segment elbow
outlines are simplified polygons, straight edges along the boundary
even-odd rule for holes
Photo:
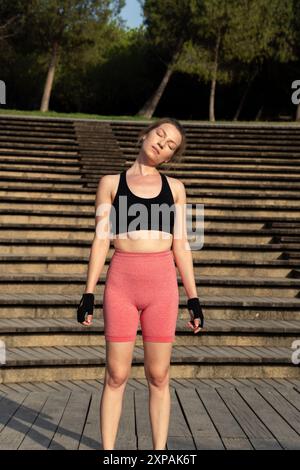
[[[177,255],[185,254],[188,251],[190,251],[190,246],[188,240],[185,238],[181,239],[175,239],[173,240],[172,249],[173,253]]]

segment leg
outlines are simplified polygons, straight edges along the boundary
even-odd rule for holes
[[[123,396],[127,381],[130,375],[133,352],[135,341],[120,342],[110,341],[106,341],[106,358],[105,379],[100,404],[100,428],[103,450],[113,450],[117,434],[122,408]]]
[[[106,343],[106,362],[104,386],[100,404],[100,428],[103,450],[113,450],[117,434],[122,408],[123,396],[127,380],[129,378],[136,335],[139,319],[139,313],[131,294],[134,293],[134,284],[131,279],[127,274],[127,268],[130,273],[130,266],[127,265],[126,258],[120,260],[118,256],[113,255],[107,277],[103,297],[103,308],[104,328]]]
[[[172,346],[172,342],[156,342],[144,341],[144,362],[145,374],[148,381],[149,391],[149,409],[152,434],[153,450],[165,450],[168,433],[170,414],[171,403],[169,385],[169,374]]]

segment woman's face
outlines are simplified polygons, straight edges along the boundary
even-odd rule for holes
[[[182,138],[181,134],[175,126],[168,123],[164,123],[153,129],[147,134],[145,139],[143,143],[143,149],[151,159],[152,158],[155,160],[157,164],[168,161],[171,159],[175,151],[180,145]]]

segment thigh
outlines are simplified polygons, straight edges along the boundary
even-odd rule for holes
[[[179,301],[179,293],[176,276],[171,275],[167,275],[163,283],[153,291],[151,299],[142,311],[140,319],[143,338],[145,342],[174,342],[177,322]]]
[[[171,356],[172,352],[172,343],[151,342],[146,341],[148,342],[144,342],[144,364],[145,374],[148,379],[159,379],[164,380],[168,375],[170,367]]]
[[[134,291],[132,286],[126,282],[123,275],[115,269],[110,269],[109,274],[107,277],[103,295],[103,309],[104,329],[105,339],[110,342],[130,342],[135,341],[139,320],[139,311],[134,301]]]
[[[130,374],[131,367],[135,342],[136,341],[128,342],[122,342],[106,341],[106,380],[110,379],[114,382],[119,383],[123,382],[127,380]]]

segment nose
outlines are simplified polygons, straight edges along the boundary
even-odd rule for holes
[[[158,143],[161,148],[163,147],[165,142],[166,142],[166,139],[163,138],[159,140],[161,141]]]

